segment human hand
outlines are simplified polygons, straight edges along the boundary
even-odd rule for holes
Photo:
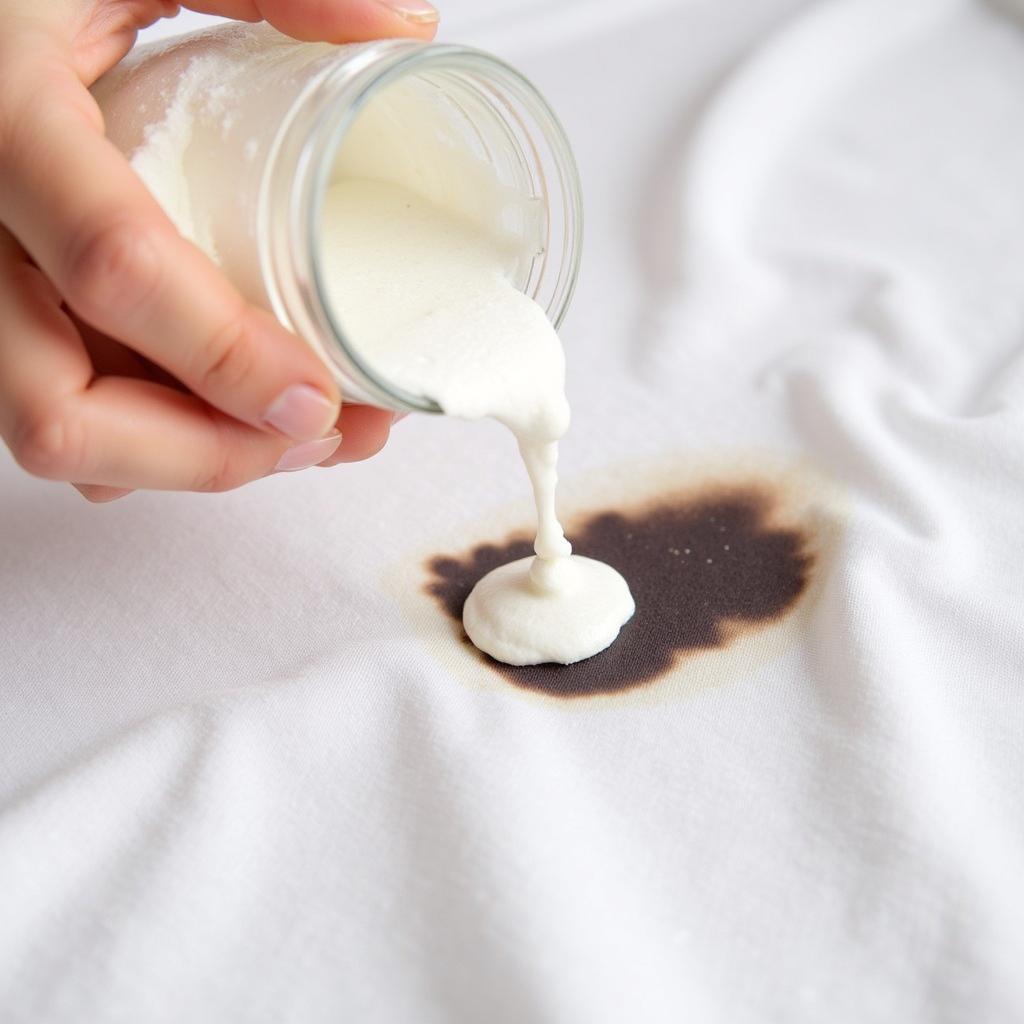
[[[73,482],[90,501],[109,501],[138,488],[223,491],[281,470],[364,459],[385,445],[393,415],[367,406],[340,406],[340,395],[328,370],[311,350],[264,311],[249,305],[201,251],[182,237],[104,133],[102,116],[87,87],[128,52],[139,29],[178,11],[178,4],[160,0],[0,0],[0,434],[22,467],[39,477]],[[186,5],[194,10],[249,21],[264,19],[298,39],[345,42],[392,36],[433,37],[437,15],[423,0],[201,0]]]

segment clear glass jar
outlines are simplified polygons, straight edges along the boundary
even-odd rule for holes
[[[361,357],[326,298],[319,249],[322,202],[340,150],[354,122],[369,101],[399,81],[429,107],[439,129],[418,139],[410,124],[409,145],[458,147],[486,166],[507,195],[521,198],[501,209],[502,229],[522,239],[524,256],[511,271],[516,285],[538,302],[557,328],[565,315],[576,283],[581,253],[582,208],[578,174],[567,138],[547,102],[521,74],[493,56],[467,47],[393,40],[338,46],[294,42],[264,26],[233,25],[138,49],[95,84],[92,91],[104,113],[108,137],[124,152],[182,232],[206,251],[249,299],[273,311],[280,321],[312,345],[334,372],[347,398],[402,411],[440,411],[434,402],[389,384]],[[471,203],[476,182],[433,182]]]

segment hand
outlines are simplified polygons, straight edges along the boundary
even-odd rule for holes
[[[248,304],[202,252],[182,238],[115,147],[104,138],[102,116],[87,87],[129,51],[139,28],[178,11],[178,4],[156,0],[0,0],[0,434],[26,471],[42,477],[73,482],[89,500],[107,501],[139,488],[216,491],[230,489],[278,470],[362,459],[377,452],[387,440],[392,414],[363,406],[340,407],[340,396],[328,370],[304,343],[281,327],[271,315]],[[294,38],[343,42],[390,36],[433,37],[437,13],[419,0],[202,0],[190,8],[249,21],[265,19]]]

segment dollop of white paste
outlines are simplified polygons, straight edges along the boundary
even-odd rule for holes
[[[578,555],[560,556],[541,573],[536,571],[541,561],[537,556],[518,560],[491,571],[477,583],[465,603],[462,620],[468,636],[477,647],[501,662],[518,666],[551,663],[571,664],[608,648],[634,612],[634,602],[624,577],[607,564]]]

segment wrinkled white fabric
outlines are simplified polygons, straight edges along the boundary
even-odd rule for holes
[[[457,5],[442,36],[500,51],[534,78],[564,119],[581,165],[588,211],[584,271],[565,331],[574,422],[562,450],[566,507],[611,510],[663,479],[698,485],[707,465],[725,481],[777,464],[821,498],[814,583],[786,625],[753,632],[743,645],[679,659],[673,671],[622,698],[553,699],[516,688],[476,661],[424,587],[426,561],[529,525],[529,493],[500,429],[434,418],[401,423],[384,454],[368,464],[273,478],[226,496],[142,494],[99,508],[0,459],[0,1012],[6,1024],[61,1022],[678,1022],[1010,1022],[1024,1019],[1024,804],[1024,82],[1021,5],[963,0],[695,0],[677,4]]]

